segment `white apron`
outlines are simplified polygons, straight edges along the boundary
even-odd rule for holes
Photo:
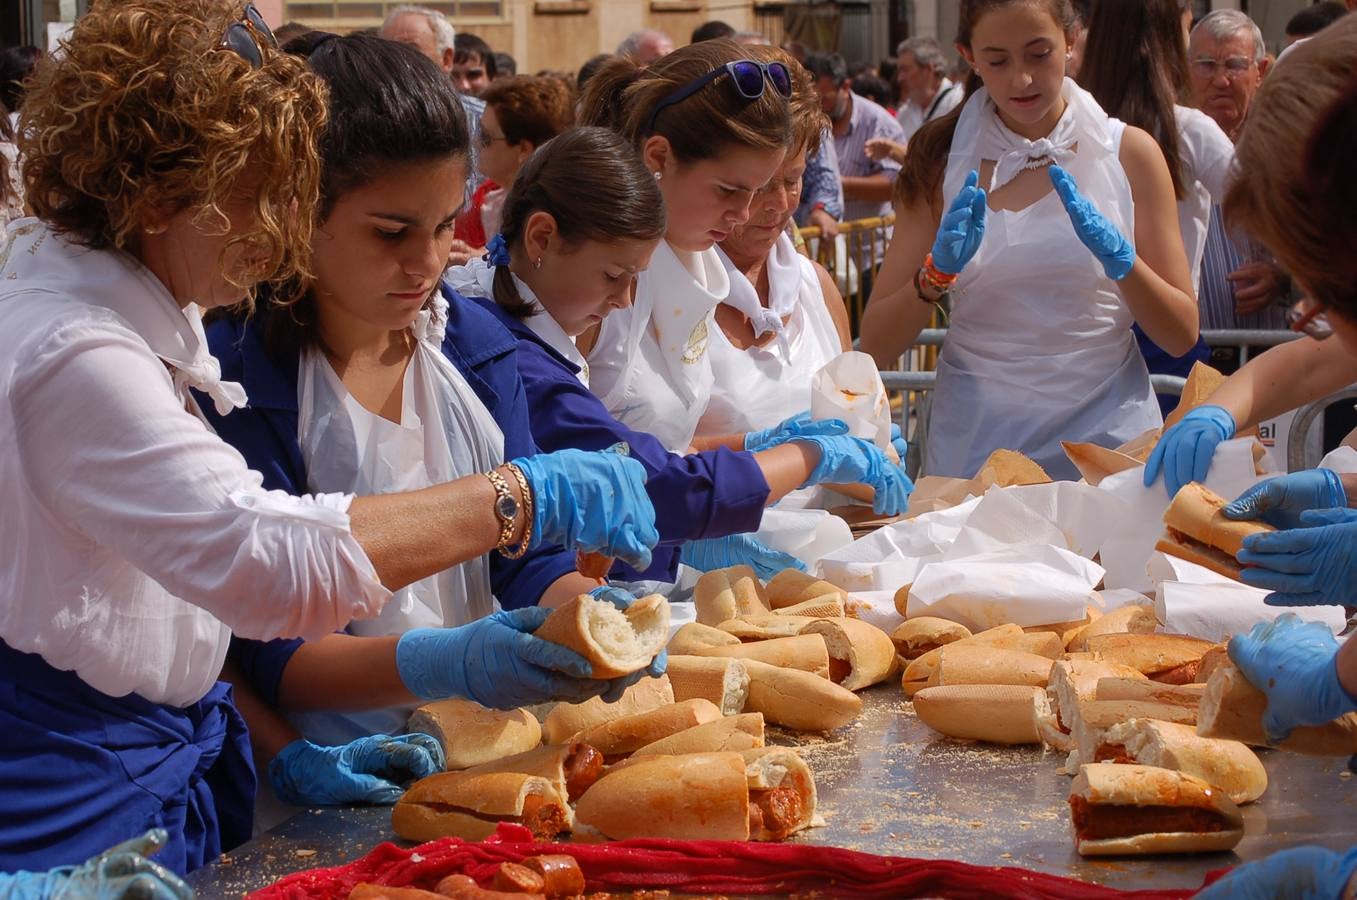
[[[302,352],[299,382],[299,439],[307,471],[308,491],[346,491],[366,495],[415,490],[493,469],[504,461],[503,433],[465,379],[440,350],[445,328],[447,302],[439,293],[411,329],[420,339],[404,376],[401,423],[394,423],[365,409],[347,390],[321,351],[313,348]],[[362,636],[400,635],[413,628],[456,626],[484,617],[494,610],[487,556],[477,557],[399,590],[378,617],[351,622],[349,633]],[[412,706],[350,714],[305,713],[293,717],[308,739],[325,744],[338,744],[366,734],[401,732]]]
[[[591,388],[618,421],[633,429],[654,434],[670,452],[683,453],[689,448],[710,396],[713,377],[707,352],[712,330],[716,328],[712,313],[728,294],[731,282],[714,248],[698,253],[676,251],[666,242],[659,243],[650,265],[638,278],[635,305],[615,312],[605,318],[597,343],[588,356]]]
[[[1025,452],[1057,479],[1078,479],[1078,473],[1061,451],[1059,441],[1088,441],[1112,447],[1161,424],[1161,416],[1131,330],[1133,318],[1116,285],[1080,241],[1055,190],[1019,212],[989,210],[983,242],[953,288],[950,328],[938,365],[924,469],[927,475],[972,477],[992,450],[1004,448]],[[1066,78],[1063,91],[1068,107],[1050,140],[1062,138],[1069,149],[1055,153],[1084,194],[1128,239],[1134,236],[1134,212],[1129,182],[1117,156],[1124,124],[1107,117],[1090,95]],[[1024,140],[1002,126],[985,89],[968,99],[958,124],[946,170],[944,196],[954,198],[968,172]],[[1021,170],[1012,161],[995,169]]]

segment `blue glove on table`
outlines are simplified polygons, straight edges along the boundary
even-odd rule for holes
[[[1338,900],[1357,869],[1357,850],[1351,850],[1345,855],[1321,847],[1303,846],[1277,852],[1263,859],[1236,867],[1227,875],[1195,895],[1195,900],[1308,900]]]
[[[1357,708],[1357,700],[1347,694],[1338,678],[1336,660],[1339,644],[1327,626],[1314,622],[1305,622],[1293,613],[1285,613],[1274,621],[1257,623],[1247,635],[1237,635],[1230,640],[1228,655],[1252,685],[1264,693],[1269,700],[1262,724],[1269,741],[1275,744],[1285,739],[1296,726],[1325,724]]]
[[[1161,436],[1146,464],[1144,471],[1144,486],[1151,487],[1162,470],[1166,489],[1171,499],[1183,486],[1193,481],[1201,482],[1207,477],[1217,445],[1235,436],[1236,424],[1232,415],[1222,407],[1214,405],[1204,405],[1191,410],[1185,417]]]
[[[65,866],[45,872],[19,872],[0,874],[0,897],[4,900],[194,900],[194,892],[174,873],[149,859],[169,838],[164,829],[152,829],[141,836],[119,844],[76,867]]]
[[[860,483],[874,488],[873,510],[877,515],[896,515],[905,512],[913,485],[902,465],[893,464],[874,443],[849,435],[810,437],[798,439],[816,446],[820,452],[820,459],[802,488],[820,484],[837,484]]]
[[[958,274],[975,255],[983,238],[987,212],[985,191],[978,187],[978,172],[972,170],[941,220],[931,252],[934,267],[945,274]]]
[[[667,649],[663,649],[652,661],[648,667],[635,673],[607,681],[608,687],[600,696],[607,703],[616,702],[627,688],[645,676],[656,677],[664,674],[667,668]],[[620,610],[626,610],[636,599],[632,593],[616,586],[604,585],[589,591],[592,597],[610,602]]]
[[[752,452],[767,450],[803,436],[818,435],[838,435],[848,433],[848,425],[840,419],[813,419],[808,410],[797,414],[770,428],[746,433],[744,441],[744,450]]]
[[[294,805],[345,805],[358,803],[393,805],[404,793],[401,783],[416,780],[443,771],[445,760],[442,748],[435,738],[424,733],[399,736],[377,735],[360,738],[342,746],[319,746],[303,739],[295,740],[282,749],[269,765],[268,773],[271,785],[280,799]]]
[[[652,547],[660,540],[655,525],[655,512],[645,488],[646,472],[640,462],[619,453],[569,449],[515,460],[532,489],[534,510],[531,546],[556,545],[622,559],[639,571],[650,567]]]
[[[1060,166],[1052,164],[1049,168],[1049,175],[1081,242],[1092,252],[1102,265],[1107,276],[1115,281],[1120,281],[1132,270],[1136,256],[1133,244],[1086,198],[1080,194],[1074,178]]]
[[[1301,513],[1314,509],[1346,508],[1347,498],[1341,481],[1336,473],[1328,469],[1318,468],[1293,473],[1260,482],[1223,508],[1223,514],[1230,519],[1241,520],[1261,519],[1277,528],[1292,529],[1299,526]]]
[[[705,572],[737,565],[750,565],[762,580],[767,581],[782,570],[791,568],[807,572],[807,566],[797,557],[766,545],[751,534],[741,533],[720,537],[691,541],[683,545],[681,555],[682,562],[700,571]]]
[[[1300,514],[1300,528],[1246,536],[1237,558],[1242,565],[1240,580],[1252,586],[1273,591],[1264,601],[1270,606],[1348,605],[1357,602],[1357,510],[1344,509],[1309,510]]]

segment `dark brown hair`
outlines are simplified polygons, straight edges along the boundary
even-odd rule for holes
[[[500,233],[510,250],[521,248],[525,223],[534,212],[546,212],[552,216],[564,242],[571,247],[590,241],[611,242],[620,240],[657,241],[664,235],[665,217],[663,197],[654,179],[634,148],[612,130],[595,127],[572,128],[539,148],[522,167],[506,199]],[[494,278],[494,300],[512,315],[522,319],[541,311],[518,293],[508,266],[498,266]]]
[[[539,147],[572,125],[574,117],[574,98],[568,86],[559,79],[549,76],[516,76],[493,83],[482,97],[487,107],[493,107],[506,140],[512,144],[528,141],[535,147]]]
[[[579,123],[612,128],[637,148],[651,135],[645,133],[657,105],[675,91],[730,62],[752,58],[751,49],[728,39],[715,39],[679,48],[644,69],[627,57],[618,57],[604,64],[587,82],[581,102]],[[789,104],[768,84],[759,99],[747,101],[733,88],[728,77],[720,77],[689,97],[660,111],[652,132],[667,139],[682,164],[717,158],[728,148],[781,149],[790,142]]]
[[[1357,221],[1352,213],[1357,203],[1357,177],[1351,163],[1357,156],[1357,82],[1352,63],[1357,57],[1357,16],[1348,16],[1288,53],[1286,60],[1269,73],[1254,100],[1236,146],[1235,173],[1222,208],[1228,222],[1266,245],[1311,296],[1348,320],[1357,324]]]
[[[1086,49],[1077,81],[1094,97],[1107,114],[1148,132],[1158,143],[1166,158],[1178,200],[1186,194],[1185,166],[1180,153],[1180,136],[1174,105],[1185,100],[1189,85],[1186,45],[1183,36],[1179,0],[1098,0],[1089,22]]]
[[[911,138],[905,162],[896,180],[893,201],[897,206],[925,202],[931,205],[938,199],[945,173],[947,158],[960,116],[965,106],[964,101],[948,114],[926,123]],[[1071,0],[961,0],[956,43],[970,49],[974,27],[984,15],[995,10],[1018,4],[1035,5],[1046,8],[1057,25],[1069,36],[1074,26],[1075,18]],[[979,76],[973,69],[967,78],[965,94],[968,98],[983,84]]]

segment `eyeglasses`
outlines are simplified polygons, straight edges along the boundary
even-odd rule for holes
[[[263,64],[263,51],[260,42],[272,49],[278,49],[277,40],[262,16],[252,2],[245,6],[241,21],[234,23],[227,28],[220,47],[231,50],[244,59],[255,69],[261,68]]]
[[[1232,56],[1222,60],[1218,60],[1210,57],[1199,57],[1191,61],[1191,66],[1195,74],[1206,79],[1212,79],[1223,69],[1227,79],[1233,81],[1250,71],[1255,64],[1254,60],[1244,56]]]
[[[483,128],[479,131],[478,142],[479,146],[483,148],[488,148],[497,141],[509,142],[507,136],[502,135],[496,136],[492,135]]]
[[[1332,328],[1324,311],[1326,305],[1307,297],[1303,297],[1287,310],[1286,318],[1291,331],[1303,333],[1316,340],[1323,340],[1332,336]]]
[[[786,64],[775,62],[766,64],[752,60],[740,60],[727,63],[675,90],[658,103],[650,116],[645,133],[653,134],[658,115],[668,107],[680,103],[723,75],[728,74],[740,95],[747,101],[757,100],[763,95],[766,83],[771,82],[779,95],[785,99],[790,99],[792,92],[791,76]]]

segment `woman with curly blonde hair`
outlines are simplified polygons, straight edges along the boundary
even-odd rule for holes
[[[557,454],[512,460],[485,472],[417,490],[372,497],[327,492],[295,497],[262,488],[262,477],[208,427],[190,389],[222,415],[247,400],[241,385],[225,382],[204,338],[200,309],[239,303],[259,281],[306,283],[314,212],[321,204],[320,142],[328,111],[325,85],[299,61],[280,53],[257,10],[214,0],[128,0],[99,4],[76,24],[63,56],[41,70],[26,99],[22,146],[26,189],[36,217],[14,222],[0,266],[0,541],[9,551],[0,566],[0,822],[0,870],[37,869],[78,862],[151,828],[168,832],[159,862],[176,873],[191,871],[249,836],[255,779],[243,723],[218,678],[231,634],[258,639],[324,635],[381,611],[396,589],[493,550],[555,544],[645,560],[656,538],[641,465],[614,454]],[[610,689],[574,654],[557,655],[528,634],[541,619],[503,614],[482,619],[443,642],[397,649],[398,672],[415,693],[435,669],[451,693],[468,694],[489,658],[541,696],[577,699]],[[391,739],[317,761],[399,777],[437,766],[437,749]],[[70,877],[104,877],[105,861],[98,857]],[[37,896],[54,890],[49,876],[34,875]]]

